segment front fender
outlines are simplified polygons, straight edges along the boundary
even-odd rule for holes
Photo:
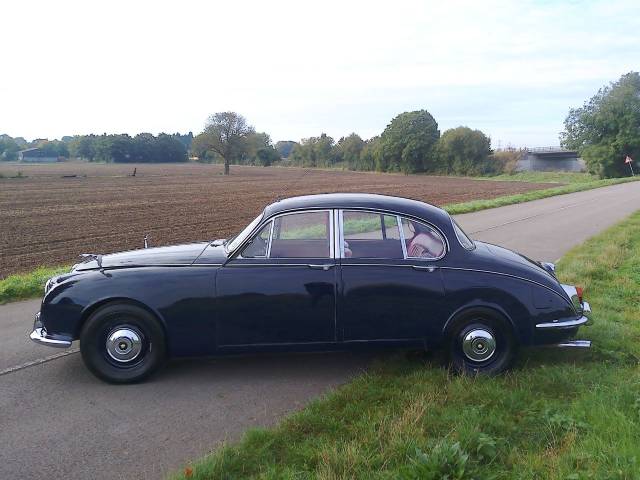
[[[59,283],[45,296],[41,309],[41,319],[48,332],[78,338],[84,322],[95,309],[110,301],[130,301],[142,306],[154,314],[165,330],[170,354],[179,356],[186,355],[199,355],[211,353],[215,343],[215,325],[213,321],[215,276],[217,267],[137,267],[99,271],[94,270],[71,276]]]

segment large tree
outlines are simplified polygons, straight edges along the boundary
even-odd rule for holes
[[[640,159],[640,75],[636,71],[624,75],[616,82],[602,88],[587,102],[581,108],[571,109],[564,123],[565,129],[560,135],[561,143],[564,147],[577,150],[584,159],[590,171],[604,177],[622,176],[628,174],[628,168],[623,161],[628,154],[635,160]]]
[[[437,158],[437,169],[445,173],[451,173],[461,175],[476,175],[485,173],[489,173],[489,164],[488,159],[491,152],[490,139],[484,133],[479,130],[473,130],[467,127],[461,126],[444,132],[436,145],[435,154]]]
[[[211,150],[219,155],[224,160],[224,174],[229,175],[229,166],[231,162],[241,158],[243,152],[246,147],[246,140],[249,135],[255,132],[254,128],[248,124],[245,118],[241,115],[235,112],[219,112],[210,116],[201,137],[196,143],[199,149]]]
[[[380,139],[382,151],[382,156],[377,166],[377,170],[392,171],[402,171],[406,173],[412,173],[422,171],[435,171],[433,148],[440,135],[437,123],[431,114],[425,110],[401,113],[393,119],[382,134]]]
[[[353,133],[348,136],[341,138],[336,145],[338,160],[346,163],[348,168],[352,169],[356,169],[359,163],[360,155],[364,147],[365,143],[360,136],[355,133]]]
[[[0,135],[0,160],[14,160],[17,158],[17,154],[20,149],[19,144],[11,137],[5,134]]]
[[[300,143],[295,145],[290,156],[294,163],[301,166],[314,167],[330,167],[334,165],[336,158],[335,146],[334,139],[323,132],[319,137],[311,137],[302,139]]]
[[[297,145],[297,142],[288,140],[289,141],[278,141],[275,146],[276,149],[281,158],[288,158],[295,145]]]

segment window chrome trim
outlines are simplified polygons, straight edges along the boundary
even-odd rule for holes
[[[475,241],[469,236],[455,220],[450,214],[449,216],[453,232],[460,246],[464,249],[468,251],[472,251],[476,249]],[[471,243],[471,248],[465,247],[458,234],[459,229],[467,238]]]
[[[344,234],[344,224],[343,209],[338,209],[339,225],[339,236],[338,234],[339,241],[339,258],[344,260],[345,256],[344,249],[345,245]]]
[[[405,260],[408,259],[408,254],[407,249],[406,240],[402,226],[402,223],[400,215],[396,215],[396,220],[399,232],[403,254]]]
[[[274,223],[276,223],[272,220],[270,220],[270,229],[269,236],[265,258],[269,258],[270,257],[272,241],[274,228]]]

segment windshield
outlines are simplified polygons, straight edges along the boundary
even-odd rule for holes
[[[227,252],[231,252],[235,250],[240,244],[242,244],[247,237],[257,226],[263,217],[263,213],[261,213],[249,224],[238,234],[228,240],[225,244],[225,248]]]
[[[466,250],[472,250],[476,247],[473,241],[462,229],[453,218],[451,218],[453,227],[457,238],[459,242]]]

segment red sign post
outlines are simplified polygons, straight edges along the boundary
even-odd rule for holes
[[[625,163],[628,164],[631,172],[632,176],[635,176],[634,173],[632,166],[632,161],[633,161],[631,157],[627,155],[625,159]]]

